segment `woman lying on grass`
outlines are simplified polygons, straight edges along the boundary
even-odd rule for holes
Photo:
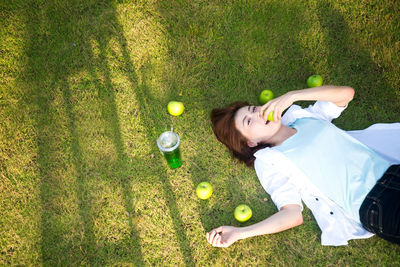
[[[323,245],[346,245],[349,239],[367,238],[375,234],[391,242],[400,244],[400,165],[393,165],[400,163],[400,123],[374,125],[364,130],[345,132],[332,124],[331,120],[338,117],[352,99],[355,91],[351,88],[342,86],[322,86],[314,88],[292,91],[270,101],[262,106],[250,106],[246,103],[236,102],[225,108],[212,110],[211,117],[213,130],[218,140],[227,146],[234,156],[249,166],[253,166],[262,185],[277,207],[279,211],[263,221],[247,227],[221,226],[206,234],[208,242],[217,247],[226,247],[238,240],[254,236],[280,232],[302,224],[302,200],[312,212],[322,232],[321,241]],[[302,100],[316,101],[314,105],[304,109],[292,103]],[[267,115],[273,110],[274,121],[267,121]],[[287,112],[281,117],[287,108]]]

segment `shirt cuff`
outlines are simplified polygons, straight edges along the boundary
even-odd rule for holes
[[[347,108],[347,105],[343,107],[340,107],[333,103],[334,102],[326,101],[316,101],[316,102],[313,106],[313,111],[318,114],[324,114],[327,119],[331,120],[339,117],[342,112]]]

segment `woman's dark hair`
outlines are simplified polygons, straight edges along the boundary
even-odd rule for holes
[[[248,102],[235,102],[224,108],[217,108],[212,110],[211,113],[212,130],[219,141],[225,145],[230,151],[234,157],[243,162],[249,167],[253,166],[255,158],[254,153],[263,148],[271,146],[267,144],[261,144],[255,147],[249,147],[247,143],[247,139],[239,132],[235,126],[235,115],[239,109],[245,106],[249,106]]]

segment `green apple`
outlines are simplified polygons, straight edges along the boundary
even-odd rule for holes
[[[274,121],[274,117],[273,116],[274,112],[272,111],[271,110],[267,117],[267,120],[270,121]]]
[[[182,102],[176,101],[170,101],[168,104],[167,108],[169,113],[174,116],[178,116],[182,114],[184,110],[184,106]]]
[[[316,74],[311,76],[307,79],[307,84],[308,88],[317,87],[322,85],[323,83],[323,78],[319,75]]]
[[[213,192],[213,190],[212,185],[208,182],[202,182],[200,183],[199,183],[196,189],[196,193],[199,198],[204,200],[210,198]]]
[[[260,95],[259,97],[259,101],[261,105],[263,105],[274,98],[274,93],[270,90],[263,90]]]
[[[235,208],[234,215],[235,219],[240,222],[244,222],[248,220],[252,217],[252,211],[250,207],[244,204],[241,204]]]
[[[267,120],[270,121],[274,121],[274,117],[273,116],[274,112],[272,110],[268,115]]]

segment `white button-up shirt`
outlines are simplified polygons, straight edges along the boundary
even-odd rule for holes
[[[302,171],[298,168],[282,153],[272,147],[263,149],[258,151],[254,154],[256,158],[254,165],[256,172],[261,184],[273,201],[279,210],[284,206],[290,204],[296,204],[303,208],[302,200],[312,212],[319,226],[322,231],[321,240],[322,245],[330,245],[334,246],[347,245],[349,239],[367,238],[372,236],[373,234],[367,231],[358,223],[345,214],[342,208],[328,198],[315,186],[310,181]],[[400,123],[380,125],[380,127],[371,127],[361,131],[350,131],[348,133],[394,163],[400,163]],[[321,119],[328,121],[338,117],[345,108],[341,108],[330,102],[318,101],[314,104],[303,110],[300,106],[292,105],[282,118],[282,123],[287,125],[302,117],[311,117]],[[382,148],[382,136],[378,137],[382,129],[386,130],[385,142],[394,148],[387,152]]]

